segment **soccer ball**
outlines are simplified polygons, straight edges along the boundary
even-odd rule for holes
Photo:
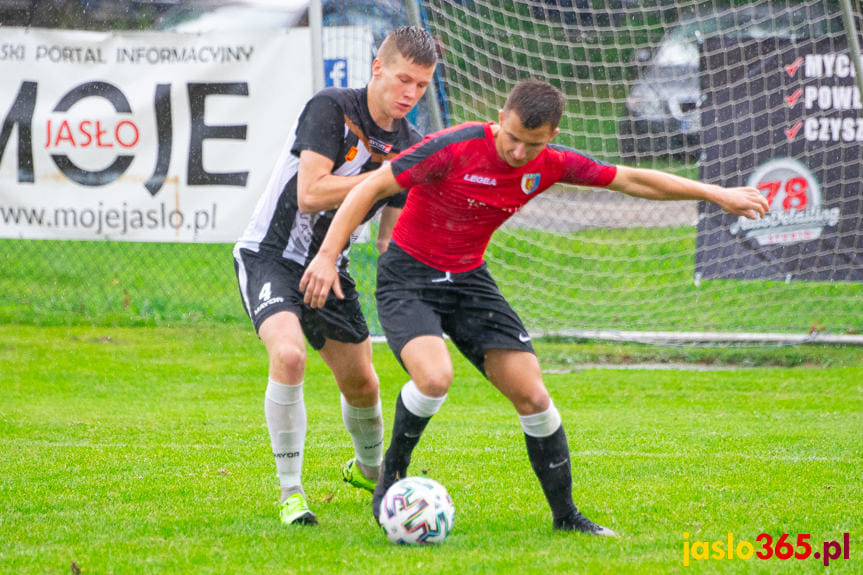
[[[443,542],[453,529],[455,509],[451,497],[443,486],[434,480],[422,477],[406,477],[393,484],[385,494],[381,506],[379,522],[387,538],[393,543],[408,544],[434,544]]]

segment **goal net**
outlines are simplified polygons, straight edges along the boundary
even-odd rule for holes
[[[696,202],[650,202],[607,191],[556,187],[531,202],[496,234],[486,258],[501,287],[533,333],[575,335],[586,333],[711,332],[718,334],[855,334],[863,331],[863,177],[859,166],[863,151],[863,124],[858,86],[840,4],[827,1],[633,0],[426,0],[421,3],[424,19],[442,45],[447,124],[470,120],[495,120],[511,86],[524,77],[544,78],[561,88],[568,100],[557,143],[570,146],[606,162],[658,169],[724,186],[753,185],[771,200],[770,217],[753,225]],[[859,31],[860,8],[854,16]]]

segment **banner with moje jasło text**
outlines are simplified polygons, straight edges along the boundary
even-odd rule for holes
[[[268,179],[294,121],[312,94],[312,66],[309,29],[301,28],[249,33],[184,34],[167,32],[123,32],[109,33],[60,30],[4,28],[0,46],[0,120],[0,238],[191,242],[232,242],[240,235]],[[328,57],[340,60],[345,83],[362,85],[370,67],[369,33],[354,35],[331,29]]]

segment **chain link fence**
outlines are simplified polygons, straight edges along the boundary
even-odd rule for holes
[[[533,330],[558,326],[603,328],[635,325],[626,316],[639,296],[651,304],[647,310],[633,309],[649,323],[660,317],[667,329],[692,329],[683,322],[696,316],[715,329],[735,329],[718,318],[730,301],[752,303],[751,312],[741,312],[746,329],[781,325],[788,329],[859,333],[863,328],[862,285],[848,282],[790,285],[743,282],[715,282],[712,288],[695,289],[689,257],[694,249],[695,205],[664,206],[654,228],[641,232],[619,232],[652,217],[653,208],[609,197],[556,190],[515,218],[494,241],[488,254],[505,294],[511,298]],[[423,4],[433,32],[444,40],[441,70],[449,80],[450,122],[494,119],[513,71],[499,62],[512,49],[499,45],[502,40],[535,58],[518,57],[507,64],[538,73],[570,74],[578,93],[571,98],[576,109],[565,123],[570,144],[615,163],[625,151],[618,148],[617,119],[637,75],[641,50],[656,51],[664,35],[685,14],[718,2],[601,0],[597,2],[506,2],[498,6],[476,0],[435,0]],[[167,325],[209,323],[248,324],[237,288],[230,244],[0,239],[0,321],[5,323],[127,325]],[[352,249],[352,268],[373,333],[381,333],[375,316],[373,292],[376,257],[374,243],[363,243]],[[694,177],[699,175],[695,156],[676,157],[637,157],[638,163]],[[138,29],[154,27],[163,9],[154,3],[143,13],[111,11],[112,18],[126,28]],[[574,299],[584,310],[577,325],[556,305],[557,295],[537,297],[533,287],[541,284],[557,294],[583,288]],[[78,20],[81,4],[107,9],[109,3],[55,2],[56,24],[89,27]],[[408,22],[402,4],[396,2],[391,10],[367,11],[383,30]],[[511,32],[523,25],[524,16],[536,20],[532,35],[550,38],[559,49],[551,50]],[[602,308],[597,302],[612,291],[602,285],[613,274],[620,273],[619,299]],[[592,259],[577,262],[579,266],[595,265],[594,281],[569,268],[574,249]],[[29,12],[24,21],[12,19],[0,0],[0,23],[23,25],[46,21]],[[546,282],[530,276],[540,252],[552,268]],[[472,26],[493,31],[500,37],[484,38],[458,31]],[[647,258],[636,272],[623,266],[641,257]],[[7,162],[15,139],[3,134]],[[679,317],[667,315],[669,304],[681,303]],[[474,86],[483,74],[490,74],[488,86]],[[653,282],[671,278],[676,283],[673,289]],[[643,255],[636,250],[638,242],[656,252]],[[474,73],[477,62],[488,62],[479,75]],[[690,313],[695,305],[706,311],[704,316]],[[560,237],[560,247],[549,239],[548,232]],[[552,306],[547,315],[532,314]],[[332,18],[331,24],[350,23]]]

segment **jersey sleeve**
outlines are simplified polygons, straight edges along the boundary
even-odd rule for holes
[[[403,152],[393,159],[391,166],[396,180],[401,187],[406,190],[415,185],[440,180],[448,173],[451,161],[451,151],[445,138],[437,137],[433,134],[424,138],[418,143]]]
[[[337,101],[325,94],[317,94],[307,104],[299,118],[296,132],[296,136],[291,152],[298,157],[303,150],[311,150],[336,161],[342,145],[345,127],[344,111]]]
[[[615,176],[617,169],[614,165],[602,162],[571,148],[555,146],[555,149],[561,152],[563,156],[563,170],[561,178],[561,183],[599,187],[604,187],[611,183]]]

